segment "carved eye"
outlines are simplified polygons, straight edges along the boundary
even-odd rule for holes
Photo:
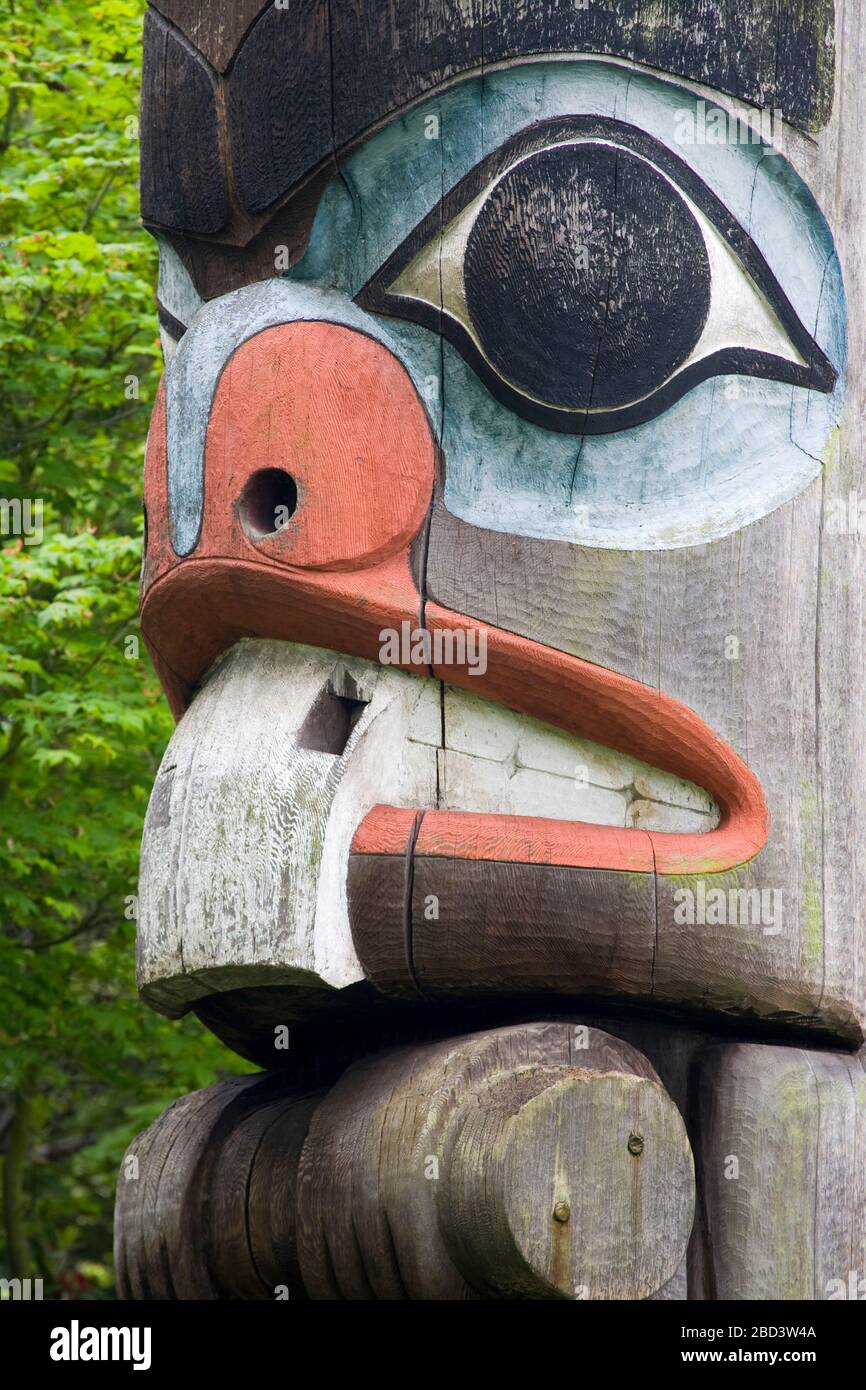
[[[603,118],[569,118],[535,125],[501,148],[466,176],[410,235],[356,297],[364,309],[411,320],[441,333],[457,347],[494,395],[519,414],[550,429],[573,434],[609,433],[653,419],[704,378],[732,373],[761,377],[824,392],[832,391],[837,376],[833,366],[800,321],[756,244],[696,173],[669,149],[633,126]]]

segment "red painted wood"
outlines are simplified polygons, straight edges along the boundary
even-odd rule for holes
[[[431,810],[423,815],[415,850],[417,856],[604,869],[614,868],[636,872],[653,872],[654,863],[651,839],[646,831],[532,817]]]
[[[381,805],[374,808],[364,819],[358,827],[352,842],[353,852],[371,855],[400,855],[405,853],[411,841],[419,814],[414,811]]]
[[[217,557],[314,569],[357,571],[375,565],[405,549],[418,532],[430,505],[436,452],[425,410],[406,371],[388,349],[361,333],[327,322],[296,322],[268,329],[243,344],[228,362],[216,390],[207,431],[203,525],[194,559]],[[166,477],[165,406],[161,387],[153,415],[145,466],[145,498],[150,526],[144,589],[181,560],[171,549]],[[266,535],[251,533],[243,518],[242,496],[251,476],[266,468],[287,471],[298,490],[297,510],[281,530]]]
[[[241,558],[264,557],[274,562],[305,568],[354,571],[374,565],[404,549],[417,533],[429,507],[434,475],[434,444],[424,408],[405,369],[385,347],[361,333],[332,323],[296,322],[265,330],[238,349],[225,369],[216,392],[207,434],[205,516],[199,558],[227,554]],[[284,469],[294,478],[298,491],[297,510],[282,531],[252,540],[242,522],[238,501],[251,475],[262,469]]]
[[[351,574],[294,569],[290,567],[226,558],[188,559],[174,566],[146,592],[141,609],[141,628],[176,718],[182,716],[195,686],[219,655],[244,637],[272,638],[330,649],[372,661],[378,660],[382,629],[398,628],[402,620],[416,621],[419,601],[406,552],[370,569]],[[427,667],[415,668],[419,674],[428,675]]]
[[[207,433],[203,530],[194,555],[180,562],[168,540],[164,404],[158,397],[148,445],[145,481],[149,526],[141,624],[175,712],[181,714],[196,683],[222,651],[244,636],[269,637],[330,648],[378,661],[385,630],[417,627],[420,601],[410,568],[410,548],[428,513],[435,463],[435,444],[424,409],[404,368],[385,347],[362,334],[332,323],[285,324],[259,334],[234,353],[217,388]],[[416,847],[417,855],[676,874],[719,872],[751,859],[767,841],[768,816],[760,784],[739,757],[691,710],[661,692],[621,675],[427,602],[424,615],[430,633],[477,633],[486,644],[486,672],[433,662],[433,673],[441,680],[695,782],[712,794],[723,812],[719,828],[709,834],[675,835],[539,819],[438,811],[423,814]],[[298,510],[274,535],[251,533],[239,501],[251,476],[260,469],[286,469],[298,484]],[[404,832],[383,831],[380,811],[362,836],[358,852],[383,852],[374,837],[405,850]],[[428,666],[407,667],[427,676]]]

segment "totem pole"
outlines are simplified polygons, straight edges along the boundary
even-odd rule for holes
[[[167,366],[147,444],[141,628],[178,724],[153,789],[142,845],[137,972],[142,999],[170,1018],[189,1012],[262,1071],[183,1098],[134,1142],[118,1185],[117,1264],[121,1293],[135,1299],[830,1299],[866,1276],[866,866],[854,811],[866,781],[866,574],[860,522],[866,272],[866,9],[855,0],[683,0],[665,5],[613,0],[153,0],[145,22],[141,211],[160,244],[159,305]]]

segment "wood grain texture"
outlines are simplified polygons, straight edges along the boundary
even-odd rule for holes
[[[783,925],[767,926],[779,904],[760,889],[742,888],[731,875],[669,879],[651,872],[631,873],[482,858],[451,858],[422,853],[419,833],[410,868],[405,856],[351,854],[349,862],[349,907],[354,944],[367,978],[390,999],[418,994],[430,1001],[512,998],[535,993],[582,999],[598,996],[707,1016],[709,1026],[735,1022],[742,1028],[757,1023],[780,1034],[832,1038],[853,1047],[862,1041],[864,1023],[844,990],[832,995],[805,970],[787,967]],[[681,915],[683,895],[698,906],[692,921]]]
[[[449,602],[465,602],[469,582],[489,617],[605,666],[628,671],[679,698],[731,742],[760,780],[771,814],[770,836],[759,858],[733,875],[707,878],[707,889],[781,892],[781,921],[744,928],[724,922],[676,930],[674,897],[688,883],[659,877],[659,948],[656,963],[656,990],[684,1000],[697,979],[716,981],[731,1002],[753,1010],[756,991],[788,997],[805,1016],[825,1010],[850,1038],[850,1019],[862,1011],[865,965],[862,934],[849,932],[848,923],[857,919],[859,869],[849,858],[846,878],[838,858],[833,913],[821,909],[820,854],[842,855],[848,832],[839,837],[839,823],[820,832],[815,689],[816,595],[821,499],[819,486],[737,536],[711,546],[659,555],[589,552],[558,544],[476,532],[437,513],[431,535],[431,572],[440,593],[440,522],[455,547],[449,565]],[[861,598],[855,558],[860,541],[834,539],[831,552],[846,564],[825,566],[823,583],[842,586],[833,621],[823,621],[821,642],[840,641],[840,616],[856,625]],[[827,771],[834,779],[833,805],[845,805],[862,766],[863,744],[855,728],[833,721]],[[860,681],[858,645],[849,639],[822,671],[843,706],[851,697],[841,692],[841,670]],[[773,661],[765,659],[771,633],[787,634]],[[726,659],[725,636],[737,636],[738,658]]]
[[[296,1260],[294,1178],[300,1149],[319,1096],[299,1089],[291,1080],[277,1075],[233,1078],[179,1100],[130,1146],[119,1175],[115,1216],[115,1253],[119,1287],[125,1296],[138,1300],[272,1299],[279,1296],[304,1297]]]
[[[641,118],[653,123],[651,106],[627,122],[606,116],[561,115],[531,122],[475,162],[380,266],[355,297],[369,311],[418,323],[454,345],[491,396],[515,415],[549,430],[582,437],[614,435],[663,415],[706,378],[736,374],[831,392],[838,373],[798,316],[751,234],[693,166],[671,150],[665,122],[654,126],[662,140],[641,129]],[[462,478],[461,432],[484,407],[455,362],[446,373],[446,456]],[[507,461],[521,435],[500,413],[487,414],[487,430]],[[520,83],[533,88],[539,108],[546,101],[543,68],[515,76],[514,103],[524,96]],[[484,129],[485,83],[468,89],[480,109],[474,120],[462,112],[460,125]],[[668,127],[688,108],[675,106],[674,88],[658,84],[655,95],[670,103]],[[521,530],[527,514],[515,498],[512,517],[498,513],[507,530]],[[505,106],[502,74],[490,98],[499,113]],[[716,333],[722,302],[727,301],[728,331]],[[741,152],[743,184],[753,176],[749,162]],[[689,487],[686,483],[677,509],[687,510]],[[624,468],[610,448],[608,467]],[[568,464],[572,493],[578,467]],[[761,310],[753,285],[771,311]],[[532,464],[523,460],[531,489]],[[579,101],[579,76],[570,75]]]
[[[268,6],[271,0],[151,0],[155,7],[179,29],[217,71],[225,72],[256,19]]]
[[[655,937],[654,885],[652,875],[485,861],[458,861],[416,856],[409,879],[405,857],[351,855],[349,869],[349,902],[354,943],[368,979],[391,998],[417,992],[430,999],[490,997],[545,993],[576,997],[599,994],[624,998],[651,995]]]
[[[447,1200],[456,1258],[476,1287],[515,1297],[538,1295],[538,1271],[561,1296],[639,1299],[661,1290],[675,1274],[689,1226],[690,1175],[684,1131],[672,1118],[672,1105],[659,1087],[618,1072],[601,1075],[580,1072],[560,1081],[543,1070],[531,1077],[524,1075],[490,1086],[466,1120],[450,1154]],[[556,1136],[556,1156],[566,1173],[548,1186],[548,1203],[544,1204],[544,1176],[552,1165],[551,1129]]]
[[[382,630],[417,621],[419,596],[411,575],[409,539],[423,524],[432,477],[433,445],[425,415],[409,380],[386,349],[358,332],[347,340],[335,324],[286,324],[277,337],[286,346],[286,333],[307,343],[304,372],[313,392],[301,391],[295,362],[283,380],[275,370],[275,339],[269,334],[265,359],[272,390],[287,404],[293,396],[297,407],[279,433],[305,491],[296,522],[267,535],[245,524],[239,510],[242,492],[271,446],[268,392],[250,397],[249,363],[260,364],[255,338],[235,360],[239,371],[220,383],[205,459],[208,478],[198,551],[193,563],[180,566],[172,547],[169,522],[164,394],[160,390],[148,440],[144,487],[149,539],[143,574],[142,626],[176,713],[186,706],[193,686],[223,652],[244,634],[317,642],[326,630],[341,651],[378,658]],[[374,483],[361,503],[345,506],[359,469]],[[323,527],[304,536],[304,512],[311,501]],[[330,436],[309,437],[312,409],[317,421],[331,420]],[[336,356],[321,358],[322,339],[337,333]],[[361,563],[366,553],[367,568],[344,574],[347,557]],[[308,571],[287,565],[291,558],[308,566]],[[346,357],[343,348],[350,340],[357,349]],[[385,439],[393,446],[387,458],[381,453]],[[372,565],[378,554],[391,557]]]
[[[288,196],[343,147],[349,149],[389,116],[456,76],[531,55],[598,53],[624,57],[713,86],[757,105],[780,110],[792,123],[815,129],[829,118],[833,92],[833,5],[825,0],[805,11],[797,4],[781,11],[769,0],[741,12],[715,0],[691,0],[683,12],[660,19],[643,15],[637,2],[598,4],[577,11],[554,0],[530,7],[521,0],[471,1],[427,0],[421,5],[394,0],[385,5],[327,5],[324,0],[300,0],[284,9],[255,0],[205,5],[198,0],[155,0],[147,23],[164,16],[175,25],[172,42],[183,45],[204,70],[204,59],[223,77],[228,121],[223,146],[232,150],[232,181],[238,199],[228,240],[244,244],[258,230],[248,219]],[[200,85],[187,64],[161,64],[158,90],[166,100],[147,104],[143,123],[145,220],[206,236],[222,231],[213,189],[213,118],[193,123],[192,87]],[[181,157],[184,167],[184,192],[173,161]]]
[[[820,0],[810,5],[759,0],[745,8],[714,0],[689,0],[648,11],[640,0],[595,0],[583,9],[562,0],[487,0],[484,11],[484,55],[489,64],[520,54],[563,49],[578,52],[601,52],[627,57],[661,70],[698,81],[760,106],[779,107],[791,123],[813,129],[828,120],[833,98],[832,46],[834,10],[831,0]]]
[[[832,51],[833,7],[829,0],[819,0],[817,6],[786,6],[781,17],[775,0],[760,0],[745,10],[714,0],[694,0],[649,15],[637,0],[597,0],[583,9],[561,0],[470,0],[462,5],[456,0],[391,0],[381,4],[335,7],[332,28],[335,83],[335,124],[338,145],[347,142],[386,116],[460,72],[534,54],[601,53],[624,57],[713,86],[755,104],[779,108],[792,123],[812,127],[825,122],[833,103]]]
[[[237,56],[229,85],[228,105],[234,179],[239,201],[250,212],[262,211],[314,169],[333,149],[332,77],[328,3],[324,0],[296,0],[290,8],[269,7],[256,24]]]
[[[716,997],[724,1011],[755,1017],[767,1008],[781,1020],[789,1009],[809,1021],[823,1015],[840,1038],[857,1043],[866,995],[866,944],[859,925],[865,886],[852,793],[866,775],[861,724],[838,714],[858,704],[863,687],[864,558],[862,530],[834,531],[831,508],[853,490],[856,496],[863,439],[864,383],[860,369],[851,367],[842,430],[830,447],[824,476],[792,502],[726,540],[666,553],[598,550],[474,529],[436,503],[430,532],[428,593],[445,608],[461,611],[646,682],[684,701],[732,746],[759,778],[770,810],[770,836],[761,856],[734,874],[705,882],[726,894],[780,893],[781,919],[744,928],[724,921],[677,928],[675,897],[688,883],[659,877],[656,998]],[[865,47],[863,15],[855,6],[839,6],[841,85],[832,118],[813,145],[786,131],[780,138],[782,151],[809,186],[830,222],[852,304],[864,294],[862,246],[849,210],[864,198],[862,169],[855,159],[851,175],[840,173],[839,152],[863,117],[863,95],[856,75]],[[852,364],[861,360],[863,325],[857,316],[851,323]],[[732,660],[725,640],[731,636],[739,646]]]
[[[309,569],[352,571],[371,567],[406,548],[419,531],[428,509],[435,464],[434,444],[428,419],[411,380],[399,360],[381,344],[359,332],[328,322],[294,322],[271,328],[248,340],[235,352],[221,375],[208,420],[205,469],[208,481],[202,536],[196,557],[267,554],[271,562]],[[282,524],[246,514],[243,497],[252,477],[267,469],[286,471],[299,492],[296,511]]]
[[[310,1066],[296,1061],[294,1073],[238,1078],[180,1100],[131,1145],[117,1184],[116,1255],[120,1293],[132,1299],[413,1298],[636,1297],[707,1300],[862,1299],[866,1276],[866,1056],[745,1042],[709,1042],[698,1033],[648,1019],[601,1016],[515,1024],[436,1042],[405,1044],[354,1063],[328,1093],[309,1089]],[[691,1224],[691,1141],[697,1159],[698,1205],[685,1282],[685,1246]]]
[[[589,551],[471,531],[438,508],[432,525],[426,611],[430,625],[452,623],[460,612],[495,613],[500,633],[525,636],[645,685],[646,702],[625,712],[612,708],[608,681],[588,716],[585,685],[565,693],[601,739],[654,736],[653,752],[669,759],[679,739],[670,737],[670,705],[661,716],[661,691],[694,712],[756,773],[770,804],[772,824],[767,845],[751,866],[724,876],[710,837],[690,843],[698,862],[686,859],[676,835],[658,835],[650,841],[659,878],[652,997],[687,1008],[701,1000],[726,1015],[827,1028],[851,1043],[860,1037],[865,973],[862,935],[847,928],[856,917],[861,870],[850,858],[855,829],[837,835],[839,810],[864,771],[862,738],[829,715],[819,688],[828,679],[838,708],[863,681],[856,634],[863,609],[854,542],[851,565],[821,562],[839,551],[829,532],[819,541],[823,484],[816,483],[795,501],[725,541],[661,555]],[[230,641],[268,623],[270,635],[316,642],[326,629],[333,643],[374,656],[372,624],[398,612],[379,601],[379,580],[369,571],[359,583],[301,582],[294,573],[265,580],[227,564],[223,573],[186,571],[183,581],[149,597],[144,624],[180,706],[210,660]],[[676,896],[697,887],[674,876],[713,873],[710,889],[727,894],[783,894],[781,921],[677,923]],[[563,665],[539,679],[540,659],[534,647],[519,664],[494,669],[487,690],[497,698],[538,715],[538,700],[563,703]],[[839,199],[831,153],[839,122],[812,149],[792,143],[801,171],[834,211],[838,236],[857,285],[856,255]],[[430,815],[422,823],[418,847],[450,860],[480,838],[466,821],[442,822]],[[846,444],[844,458],[833,456],[830,480],[855,478],[856,452]],[[533,857],[551,860],[550,844],[534,829]],[[509,837],[486,826],[488,856]],[[787,635],[776,660],[767,660],[768,645],[780,631]],[[716,744],[707,751],[707,778],[717,779]],[[726,636],[733,634],[741,647],[735,661],[726,656]],[[828,669],[815,676],[815,651],[828,653]],[[850,45],[863,43],[849,16]],[[845,429],[860,427],[849,409]],[[217,519],[227,527],[225,505]]]
[[[316,399],[323,413],[309,448],[309,407],[304,396],[301,411],[273,408],[269,388],[254,413],[243,410],[254,381],[290,381],[287,401],[312,372],[295,361],[282,377],[275,367],[273,335],[261,334],[236,355],[218,388],[209,430],[205,470],[209,479],[196,561],[214,560],[205,577],[215,591],[220,574],[259,556],[270,561],[338,570],[392,555],[420,523],[432,460],[432,445],[423,413],[404,374],[383,372],[373,403],[361,413],[348,410],[343,397],[358,401],[358,372],[341,363],[331,391],[317,383]],[[432,633],[483,631],[489,665],[485,673],[451,666],[440,672],[454,683],[578,735],[600,741],[704,786],[722,808],[722,825],[706,835],[661,836],[653,848],[658,868],[683,873],[699,865],[721,870],[752,857],[765,841],[766,814],[760,789],[748,768],[688,709],[656,691],[554,650],[483,625],[427,602],[425,620]],[[164,520],[158,531],[152,526],[144,577],[143,629],[164,661],[192,683],[223,646],[228,615],[224,604],[209,604],[194,647],[180,635],[174,613],[163,625],[155,586],[175,563],[165,519],[165,438],[159,405],[149,439],[145,492],[149,513]],[[246,482],[262,462],[293,460],[297,454],[302,486],[308,471],[312,479],[311,499],[301,498],[299,517],[274,535],[251,533],[239,504]],[[288,638],[278,613],[295,584],[319,590],[332,621],[353,590],[362,600],[357,622],[368,627],[352,654],[367,654],[379,647],[366,621],[376,615],[371,606],[372,574],[368,571],[342,584],[324,576],[306,582],[296,571],[273,584],[273,602],[257,608],[257,632]],[[298,339],[330,362],[339,349],[340,330],[322,324],[277,330],[286,352]],[[344,494],[359,466],[371,479],[361,507],[343,510]],[[190,595],[183,607],[191,613],[197,574],[175,565],[179,585]],[[408,590],[403,591],[404,612],[377,627],[396,629],[414,617]],[[380,466],[382,439],[394,438],[393,467]],[[395,391],[406,386],[407,411],[400,416]],[[304,450],[293,443],[293,430],[308,442]],[[374,360],[384,368],[395,360],[382,354]],[[646,843],[627,830],[619,840]],[[347,334],[348,343],[369,342],[357,334]],[[625,858],[605,867],[633,867]]]
[[[550,993],[574,997],[599,995],[624,999],[652,996],[655,946],[654,884],[652,875],[494,863],[463,864],[418,856],[414,865],[411,933],[413,969],[421,989],[429,998],[463,994],[470,980],[472,995]],[[430,900],[437,903],[436,917],[425,910]]]
[[[302,1154],[299,1193],[299,1252],[305,1284],[312,1298],[386,1299],[646,1297],[669,1282],[681,1261],[691,1224],[691,1159],[682,1121],[644,1057],[596,1030],[559,1023],[522,1025],[427,1046],[398,1049],[352,1066],[316,1113]]]
[[[207,1220],[207,1241],[216,1284],[224,1298],[258,1300],[279,1297],[306,1298],[298,1261],[296,1220],[297,1206],[297,1177],[301,1151],[313,1116],[324,1094],[318,1091],[279,1098],[244,1117],[227,1138],[212,1169]]]
[[[664,177],[625,150],[584,142],[539,152],[505,174],[486,199],[469,235],[464,266],[467,307],[489,359],[505,378],[533,397],[572,409],[614,408],[651,395],[685,361],[701,335],[710,307],[710,267],[698,223]]]
[[[701,1138],[696,1150],[701,1194],[701,1239],[692,1252],[692,1296],[712,1299],[821,1300],[864,1296],[858,1286],[866,1268],[866,1081],[861,1057],[746,1044],[714,1046],[701,1055],[695,1082]],[[853,1271],[855,1292],[850,1292]]]
[[[401,854],[350,854],[347,875],[347,897],[353,944],[366,978],[389,998],[416,998],[420,992],[416,979],[411,936],[412,915],[410,906],[411,876],[413,866],[410,846]]]
[[[176,231],[170,233],[172,243],[188,271],[198,293],[205,302],[253,283],[274,277],[278,253],[282,264],[292,266],[301,259],[306,248],[323,191],[336,172],[336,164],[327,162],[291,199],[242,228],[238,233],[238,244],[231,244],[221,239],[186,236]]]
[[[483,0],[386,0],[385,4],[341,5],[335,10],[332,34],[335,104],[335,130],[338,147],[350,143],[382,119],[457,74],[483,65]]]
[[[135,1299],[334,1299],[644,1298],[666,1289],[682,1261],[692,1222],[694,1191],[692,1155],[682,1120],[648,1060],[628,1043],[574,1020],[524,1023],[442,1042],[404,1046],[356,1062],[327,1094],[303,1089],[303,1076],[270,1075],[232,1079],[180,1100],[131,1145],[119,1180],[116,1219],[118,1276],[123,1293]]]
[[[219,1112],[250,1087],[246,1078],[230,1082],[217,1098],[212,1092],[197,1092],[178,1101],[130,1146],[122,1165],[118,1183],[115,1222],[116,1241],[115,1254],[119,1283],[133,1298],[162,1300],[180,1297],[215,1297],[215,1290],[208,1273],[199,1232],[189,1239],[195,1223],[196,1194],[191,1179],[197,1163],[207,1152],[212,1125]]]
[[[352,946],[346,906],[346,866],[354,830],[371,802],[384,795],[399,805],[430,804],[435,797],[436,757],[434,748],[417,745],[413,759],[393,760],[390,749],[405,744],[419,692],[416,682],[401,673],[315,649],[280,643],[240,643],[217,664],[172,739],[155,786],[142,841],[138,951],[138,985],[152,1006],[177,1015],[203,996],[256,986],[295,988],[298,1000],[291,1017],[329,1010],[341,990],[364,979]],[[311,748],[302,736],[310,713],[323,698],[338,699],[349,689],[355,693],[358,718],[332,748]]]
[[[672,1024],[656,1010],[652,1016],[628,1015],[611,1018],[602,1013],[591,1021],[595,1027],[608,1031],[630,1043],[649,1059],[684,1119],[693,1149],[700,1142],[695,1120],[692,1089],[695,1058],[707,1041],[706,1035],[679,1022]],[[702,1296],[693,1288],[689,1287],[687,1251],[673,1277],[651,1297],[653,1301],[682,1301]],[[698,1200],[689,1247],[690,1251],[699,1235],[701,1205]]]
[[[486,621],[492,655],[488,683],[455,677],[515,709],[626,747],[707,785],[742,832],[722,863],[718,837],[619,831],[419,809],[428,792],[407,793],[408,809],[366,821],[367,797],[393,750],[384,738],[371,749],[345,817],[349,904],[362,973],[385,995],[441,1008],[442,1026],[466,1027],[457,1003],[594,996],[596,1006],[701,1012],[708,1028],[815,1030],[851,1047],[862,1040],[866,978],[858,793],[866,777],[866,739],[855,711],[866,689],[864,538],[834,528],[831,505],[861,487],[866,326],[855,311],[844,425],[803,494],[725,540],[660,554],[583,549],[471,528],[436,503],[428,541],[422,524],[433,465],[381,479],[407,452],[380,415],[366,433],[384,442],[385,464],[360,450],[342,411],[353,378],[372,391],[382,363],[366,377],[336,352],[338,408],[299,415],[285,385],[299,343],[237,355],[214,418],[213,468],[201,558],[182,566],[157,545],[149,558],[146,630],[178,713],[214,659],[239,638],[266,635],[376,657],[377,630],[424,612],[433,632]],[[612,1021],[633,1046],[590,1032],[590,1059],[579,1056],[573,1024],[526,1025],[402,1049],[355,1063],[325,1101],[286,1082],[242,1082],[180,1102],[136,1143],[142,1175],[118,1192],[118,1285],[134,1297],[270,1298],[277,1284],[322,1298],[508,1297],[793,1298],[858,1297],[866,1268],[866,1076],[862,1056],[736,1041],[701,1050],[702,1036],[637,1018]],[[438,0],[365,6],[311,3],[265,14],[243,44],[253,6],[203,8],[186,0],[155,0],[215,64],[233,72],[218,86],[201,55],[153,14],[147,22],[145,196],[192,234],[180,244],[213,292],[268,274],[268,240],[285,226],[299,252],[320,187],[300,219],[262,219],[293,188],[393,112],[461,72],[570,48],[625,56],[778,107],[818,137],[782,131],[781,145],[830,218],[852,307],[866,294],[860,226],[866,191],[857,142],[865,120],[866,16],[849,0],[836,6],[841,81],[832,111],[832,4],[725,6],[717,0],[689,0],[675,16],[637,5]],[[339,900],[308,878],[327,819],[316,799],[334,770],[297,765],[293,726],[252,685],[262,724],[245,728],[232,701],[210,725],[207,700],[185,716],[196,747],[158,783],[151,809],[152,863],[160,869],[154,974],[161,1008],[182,1013],[192,994],[256,982],[244,967],[276,964],[302,1018],[321,1009]],[[296,457],[309,506],[285,535],[252,535],[239,506],[252,457],[277,470]],[[278,864],[277,889],[238,907],[236,840],[210,835],[242,821],[250,854]],[[682,893],[759,902],[755,919],[681,919]],[[228,114],[242,207],[227,207],[216,109]],[[147,485],[157,535],[167,508],[158,412]],[[206,904],[189,946],[165,930],[189,880],[190,862],[204,881],[186,897],[190,919]],[[686,1274],[691,1167],[683,1119],[699,1155],[701,1201]],[[495,231],[494,271],[511,258],[501,234],[527,199],[511,198]],[[291,943],[262,942],[292,906],[301,924]],[[338,444],[333,478],[310,444],[319,428]],[[280,791],[247,775],[257,757],[279,769]],[[245,240],[251,253],[197,241],[197,234]],[[275,410],[248,410],[266,379]],[[195,798],[223,788],[199,823]],[[316,352],[305,362],[309,379],[323,375]],[[299,832],[286,804],[309,814]],[[670,1094],[633,1047],[649,1054]],[[724,417],[709,405],[707,432]],[[763,894],[781,899],[764,918]]]
[[[153,661],[175,717],[180,719],[204,675],[221,655],[244,637],[263,637],[319,646],[325,632],[336,651],[377,661],[383,629],[398,629],[402,620],[413,621],[417,610],[417,598],[406,559],[400,557],[357,575],[307,574],[274,565],[239,561],[187,561],[171,570],[148,594],[142,608],[142,629]]]
[[[822,992],[829,997],[866,998],[866,934],[861,907],[866,898],[866,858],[859,849],[862,834],[856,791],[866,777],[866,734],[856,712],[866,685],[866,646],[861,639],[866,626],[866,529],[862,522],[839,533],[832,514],[843,497],[862,499],[866,411],[866,321],[856,308],[850,319],[848,397],[839,446],[823,479],[817,569],[815,723],[815,757],[818,794],[812,801],[821,851],[812,858],[813,883],[819,882],[825,947],[822,964]],[[841,83],[832,121],[817,151],[811,151],[811,182],[833,228],[839,246],[849,303],[860,307],[866,298],[866,260],[858,227],[866,200],[866,169],[857,156],[858,131],[866,117],[866,90],[860,76],[866,51],[866,11],[847,0],[838,9]]]
[[[698,867],[719,871],[749,859],[761,849],[767,834],[767,814],[762,791],[752,772],[690,708],[669,698],[666,692],[619,678],[616,674],[502,630],[483,627],[488,670],[473,674],[460,661],[434,663],[434,673],[454,684],[585,738],[592,739],[698,784],[708,790],[723,812],[719,828],[704,835],[653,836],[653,851],[659,872],[688,872]],[[473,621],[428,600],[425,606],[426,623],[432,631],[471,630]],[[431,819],[431,829],[440,822],[435,812]]]
[[[420,7],[393,0],[386,6],[327,6],[324,0],[303,0],[282,9],[253,0],[205,5],[194,0],[156,0],[148,18],[165,17],[175,25],[174,36],[203,68],[210,63],[221,79],[220,105],[226,109],[221,149],[231,150],[234,205],[218,225],[210,200],[213,156],[198,166],[204,128],[181,120],[190,103],[189,78],[163,65],[159,89],[164,98],[145,107],[145,219],[198,236],[213,235],[241,250],[238,256],[213,256],[213,266],[240,281],[246,263],[252,278],[264,249],[242,249],[260,235],[262,211],[290,201],[335,158],[349,152],[387,118],[453,78],[523,58],[594,52],[624,57],[704,83],[784,114],[791,122],[815,128],[827,120],[833,97],[833,3],[822,0],[815,15],[792,2],[780,12],[767,0],[744,15],[721,9],[717,0],[691,0],[686,13],[648,19],[634,5],[595,4],[578,12],[556,2],[528,8],[521,0],[503,0],[503,4],[428,0]],[[171,153],[183,157],[183,200],[176,196],[180,186]]]
[[[165,227],[205,234],[219,233],[228,217],[228,204],[218,125],[216,86],[213,76],[199,55],[152,9],[145,15],[141,108],[141,204],[143,219]]]

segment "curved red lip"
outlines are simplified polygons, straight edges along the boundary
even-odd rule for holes
[[[720,825],[710,833],[679,834],[598,826],[572,822],[440,811],[424,813],[416,844],[417,851],[428,855],[569,865],[577,867],[641,870],[669,874],[720,872],[752,859],[765,845],[770,822],[759,780],[735,753],[690,708],[654,689],[578,658],[428,603],[424,612],[429,629],[483,630],[487,644],[487,672],[482,676],[452,667],[434,670],[435,676],[578,736],[600,743],[700,785],[714,797],[721,811]]]
[[[385,632],[423,625],[429,633],[485,634],[485,674],[458,665],[403,664],[403,669],[441,680],[696,783],[712,795],[721,811],[720,826],[710,833],[678,834],[472,812],[424,811],[414,820],[417,852],[430,856],[679,874],[720,872],[746,862],[760,852],[769,834],[766,804],[757,778],[732,750],[686,705],[631,679],[422,599],[412,575],[412,544],[424,531],[435,475],[435,445],[426,415],[406,372],[386,347],[358,333],[323,322],[289,323],[259,334],[237,351],[223,373],[212,403],[207,433],[200,537],[192,554],[179,560],[169,541],[165,412],[162,392],[157,400],[147,450],[145,497],[151,524],[143,576],[141,626],[175,714],[182,714],[194,686],[220,654],[244,636],[278,638],[378,661]],[[256,469],[283,468],[288,457],[305,498],[296,520],[277,533],[250,536],[236,503]],[[369,854],[396,840],[404,849],[407,813],[376,808],[358,830],[354,848]]]
[[[487,671],[482,675],[454,666],[432,668],[434,676],[577,736],[598,742],[698,784],[713,795],[722,812],[719,827],[710,833],[678,834],[600,826],[580,822],[451,811],[421,812],[414,850],[424,856],[679,874],[720,872],[752,859],[763,848],[768,834],[768,814],[759,781],[737,755],[690,709],[660,692],[575,657],[428,603],[424,612],[429,631],[484,632],[487,644]],[[362,853],[401,853],[406,844],[406,814],[378,806],[356,833],[353,849]]]
[[[576,737],[590,739],[700,785],[713,796],[721,811],[720,825],[709,833],[677,834],[544,819],[450,811],[421,812],[416,851],[430,856],[679,874],[720,872],[751,860],[763,847],[768,835],[768,813],[759,782],[747,766],[691,709],[662,693],[619,674],[428,602],[423,610],[428,631],[483,632],[487,647],[487,672],[473,675],[466,665],[402,665],[402,669],[434,677],[559,728]],[[418,623],[419,600],[405,552],[373,568],[351,574],[305,571],[248,560],[190,558],[176,565],[148,589],[142,605],[142,628],[175,713],[182,714],[194,686],[220,653],[244,636],[268,637],[339,650],[350,656],[378,660],[384,630],[400,631],[401,623]],[[382,853],[405,849],[406,812],[380,807],[370,813],[357,832],[354,847],[360,853]]]

